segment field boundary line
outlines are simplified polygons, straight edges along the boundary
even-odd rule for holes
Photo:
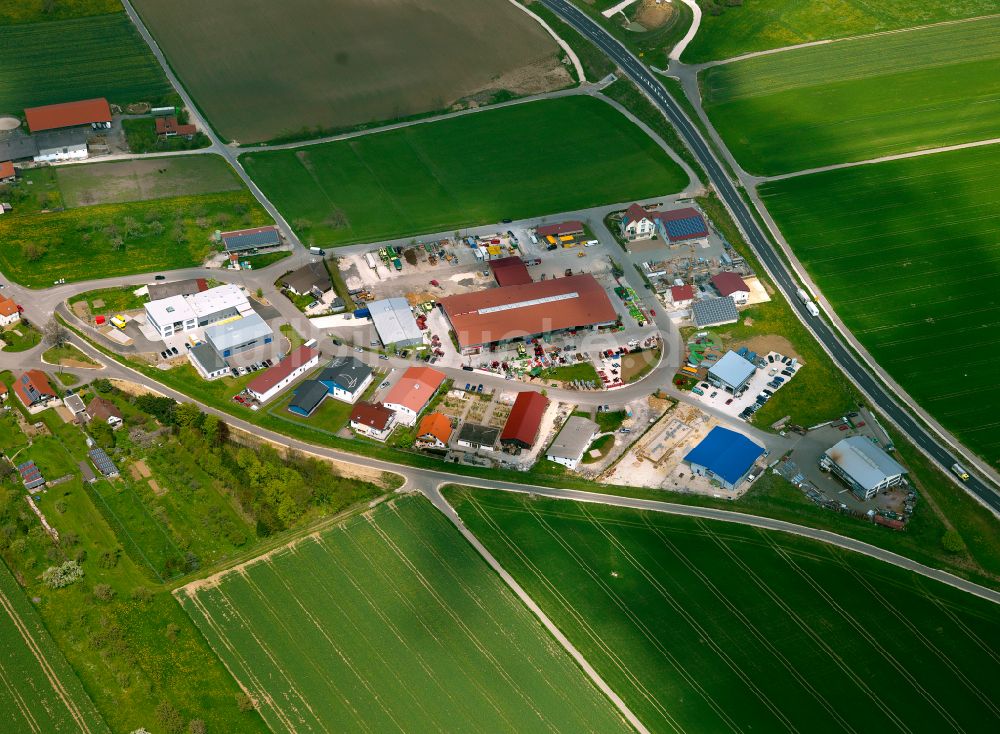
[[[776,554],[804,581],[838,614],[854,628],[882,658],[924,698],[926,702],[944,718],[954,731],[963,732],[965,731],[952,716],[950,712],[930,693],[922,685],[905,666],[901,665],[878,641],[872,634],[849,613],[803,568],[776,543],[772,539],[768,539]]]
[[[579,79],[579,84],[585,84],[587,80],[581,63],[575,52],[565,40],[561,38],[549,24],[528,7],[514,0],[508,0],[512,5],[525,13],[535,20],[556,42],[565,52],[572,62]]]
[[[698,73],[709,68],[736,63],[759,57],[774,55],[806,48],[861,40],[883,36],[902,34],[945,26],[955,25],[986,20],[1000,17],[999,13],[941,21],[933,23],[903,28],[893,29],[837,38],[819,39],[798,44],[776,48],[746,53],[724,59],[688,65],[693,70]]]
[[[666,548],[706,586],[715,598],[729,610],[750,632],[782,665],[797,682],[814,697],[830,716],[838,722],[845,731],[857,734],[853,726],[843,718],[837,709],[812,684],[808,677],[799,672],[784,655],[746,616],[715,584],[700,568],[687,557],[661,529],[649,521],[647,513],[642,513],[645,524],[658,537]]]
[[[641,734],[650,734],[649,730],[569,640],[549,618],[540,607],[490,552],[485,546],[464,524],[451,506],[440,493],[439,488],[435,488],[426,492],[433,504],[445,515],[486,562],[504,581],[515,594],[532,612],[581,668],[599,690],[603,692],[629,723]]]
[[[631,552],[627,547],[602,525],[600,521],[583,506],[583,517],[609,541],[660,596],[709,646],[715,653],[772,714],[789,731],[798,732],[798,728],[791,722],[780,708],[774,704],[766,694],[760,690],[756,683],[728,653],[719,645],[702,625],[645,567]]]
[[[685,731],[673,718],[669,711],[646,687],[640,678],[632,672],[620,657],[597,633],[590,624],[569,601],[562,592],[532,560],[488,514],[483,511],[483,505],[470,496],[469,502],[484,523],[491,527],[503,544],[523,563],[525,567],[554,598],[556,602],[574,621],[580,628],[583,634],[588,637],[635,688],[640,696],[648,701],[652,708],[677,732]],[[531,514],[524,510],[524,514]]]
[[[769,176],[747,176],[759,185],[809,175],[844,169],[857,167],[944,153],[960,150],[1000,144],[1000,137],[943,146],[932,147],[858,161],[834,164]]]
[[[775,603],[806,636],[811,639],[816,647],[827,655],[858,688],[860,692],[864,694],[885,713],[893,724],[901,731],[909,733],[910,729],[878,695],[856,671],[852,669],[828,643],[791,607],[731,548],[710,529],[706,526],[705,531],[715,544],[738,566],[746,573],[754,584]]]

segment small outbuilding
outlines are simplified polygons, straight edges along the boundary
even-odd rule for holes
[[[492,450],[496,444],[500,429],[493,427],[467,422],[462,425],[456,440],[456,443],[459,447],[477,450],[481,448]]]
[[[294,395],[288,406],[288,411],[307,418],[313,413],[328,394],[326,386],[320,381],[311,379],[302,381],[295,390]]]
[[[736,304],[742,305],[748,302],[750,294],[750,289],[741,276],[733,272],[723,272],[712,276],[711,281],[713,285],[722,297],[731,297]]]

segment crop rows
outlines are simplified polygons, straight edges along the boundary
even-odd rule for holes
[[[18,115],[27,107],[105,96],[109,101],[122,104],[140,101],[156,101],[172,93],[172,89],[152,54],[124,12],[69,20],[0,27],[0,112]]]
[[[1000,161],[1000,146],[984,147],[842,170],[774,182],[762,188],[761,195],[789,243],[841,318],[879,362],[929,412],[970,447],[996,465],[1000,460],[1000,387],[995,379],[1000,353],[1000,301],[997,297],[997,275],[1000,270],[1000,187],[995,174]]]
[[[554,730],[604,732],[625,730],[616,712],[441,515],[422,499],[411,497],[397,502],[222,579],[220,584],[178,597],[241,684],[254,696],[273,731],[395,730],[530,731],[548,727]]]
[[[750,172],[769,175],[1000,136],[1000,17],[801,49],[710,68],[703,74],[702,87],[706,111],[741,165]]]
[[[1000,623],[992,604],[874,561],[806,540],[732,525],[603,506],[457,488],[447,495],[468,527],[480,538],[652,731],[907,731],[912,732],[987,731],[1000,725],[1000,710],[986,682],[1000,675]]]

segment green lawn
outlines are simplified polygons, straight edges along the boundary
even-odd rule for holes
[[[575,5],[608,31],[645,62],[664,69],[668,63],[668,53],[689,29],[693,19],[692,13],[686,5],[674,2],[675,13],[660,27],[648,29],[636,22],[637,11],[642,3],[637,3],[625,8],[610,19],[604,17],[602,11],[618,4],[617,0],[571,0]],[[627,29],[623,24],[623,13],[633,25]]]
[[[588,362],[582,362],[582,363],[552,368],[546,371],[543,376],[547,380],[567,382],[578,380],[600,381],[597,372],[592,363]]]
[[[29,732],[81,730],[98,733],[110,731],[63,655],[56,646],[41,618],[4,564],[0,561],[0,639],[3,649],[0,682],[0,717],[7,732]]]
[[[336,245],[449,230],[511,218],[523,218],[678,191],[688,182],[681,169],[649,138],[609,105],[587,96],[534,102],[303,149],[246,154],[240,158],[250,174],[309,244]]]
[[[92,314],[105,313],[118,313],[142,309],[147,300],[146,296],[136,296],[134,291],[141,287],[141,284],[134,284],[87,291],[67,299],[70,305],[84,301]],[[103,302],[103,305],[97,306],[94,302]]]
[[[520,495],[453,489],[447,493],[466,525],[481,539],[652,731],[879,731],[897,729],[914,732],[987,731],[1000,725],[1000,712],[986,683],[1000,675],[1000,618],[994,604],[881,562],[798,537],[715,522]]]
[[[601,461],[613,447],[615,443],[615,436],[610,434],[598,437],[588,448],[582,460],[582,464],[589,464]],[[590,451],[598,451],[601,455],[595,456],[590,455]]]
[[[72,344],[66,344],[58,347],[53,346],[43,352],[42,357],[45,361],[51,364],[58,365],[62,364],[63,360],[70,360],[78,362],[82,362],[91,365],[97,366],[100,364]]]
[[[42,336],[40,332],[32,326],[27,325],[20,321],[13,324],[9,327],[0,331],[0,338],[5,343],[2,350],[8,352],[18,352],[25,351],[34,347],[40,343]]]
[[[923,406],[961,440],[995,466],[1000,466],[1000,439],[995,416],[1000,407],[1000,387],[994,379],[1000,346],[994,336],[1000,307],[996,295],[996,273],[1000,265],[997,236],[1000,231],[1000,193],[995,184],[995,171],[1000,162],[1000,146],[991,146],[824,173],[778,182],[763,187],[761,195],[790,244],[836,312],[884,368]]]
[[[604,411],[596,413],[594,419],[602,432],[612,432],[617,430],[621,427],[627,416],[626,410],[616,410],[614,411]]]
[[[122,7],[119,0],[59,0],[55,3],[48,0],[0,0],[0,25],[4,26],[25,23],[30,23],[121,12]]]
[[[769,175],[996,137],[1000,134],[1000,17],[796,50],[715,67],[705,71],[701,79],[705,110],[740,164],[751,173]]]
[[[262,269],[282,260],[293,254],[291,250],[279,250],[281,251],[267,252],[245,258],[250,264],[253,269]]]
[[[728,58],[751,52],[783,47],[823,39],[838,38],[923,25],[944,21],[995,13],[997,9],[993,0],[930,0],[916,4],[905,0],[880,0],[876,3],[863,3],[856,0],[755,0],[751,2],[733,3],[704,0],[700,3],[708,12],[703,13],[699,31],[683,55],[682,60],[688,64]],[[719,13],[710,12],[715,7]]]
[[[105,277],[197,266],[215,248],[209,237],[219,228],[267,225],[270,219],[248,191],[234,191],[222,193],[83,207],[57,212],[23,215],[13,214],[0,218],[0,238],[5,244],[0,250],[0,269],[13,280],[30,287],[46,287],[60,277],[70,281],[92,278],[95,272]],[[112,242],[122,240],[120,250],[114,250]]]
[[[0,26],[0,68],[4,69],[0,84],[0,111],[19,115],[27,107],[105,96],[112,103],[158,102],[173,94],[173,90],[146,44],[124,12],[109,14],[63,20]]]
[[[606,733],[629,730],[612,706],[444,517],[420,496],[402,498],[307,539],[200,590],[178,590],[177,598],[236,677],[261,703],[261,713],[274,732],[308,731],[467,730],[524,732],[540,730]]]

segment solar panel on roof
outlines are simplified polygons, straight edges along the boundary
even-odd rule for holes
[[[226,251],[234,251],[264,246],[281,244],[277,231],[272,229],[263,231],[246,233],[223,237]]]
[[[93,463],[104,476],[109,476],[118,474],[118,470],[110,458],[103,449],[95,448],[88,453]]]
[[[672,220],[665,223],[667,234],[672,239],[679,239],[706,235],[705,223],[700,216],[687,217],[687,218]]]

